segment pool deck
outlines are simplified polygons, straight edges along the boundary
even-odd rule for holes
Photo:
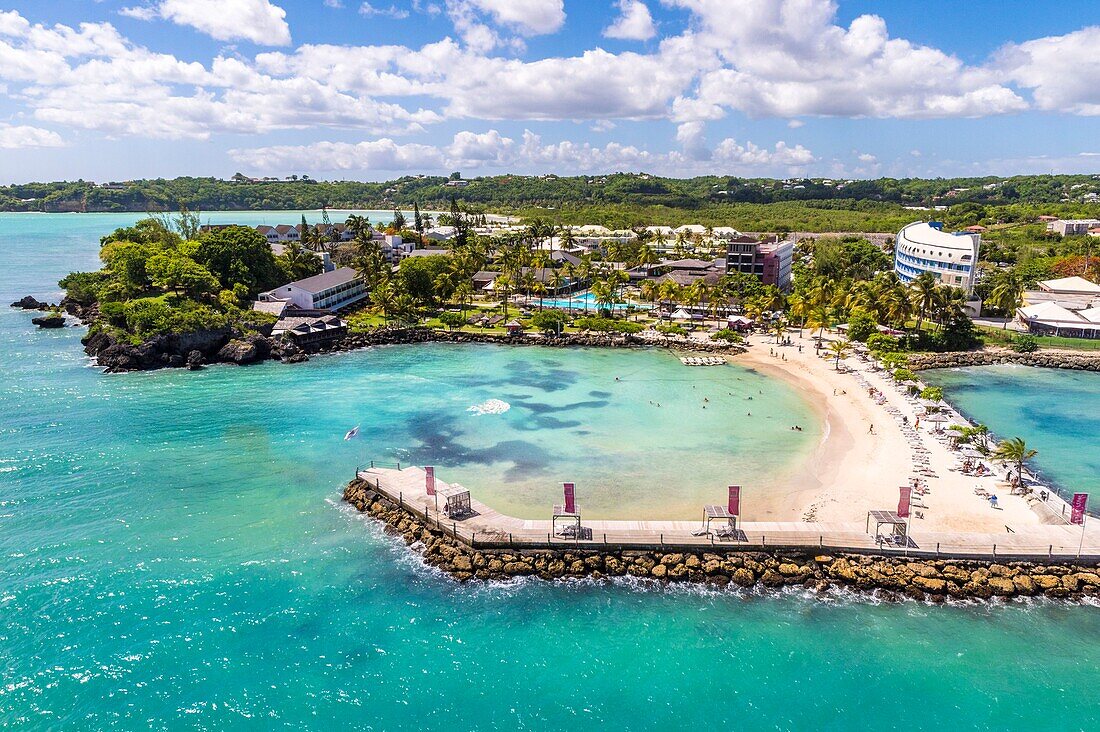
[[[710,546],[713,551],[755,551],[780,548],[808,551],[845,551],[882,555],[904,555],[919,557],[1052,560],[1081,559],[1100,560],[1100,522],[1087,520],[1085,528],[1068,525],[1040,525],[999,533],[929,532],[911,527],[908,547],[881,545],[862,523],[790,522],[738,522],[738,540],[722,540],[710,535],[695,536],[703,527],[701,505],[699,520],[648,521],[584,519],[583,500],[579,501],[583,526],[592,530],[592,540],[586,541],[557,536],[551,531],[551,505],[546,507],[547,520],[523,519],[503,514],[470,496],[474,516],[455,521],[435,510],[435,498],[427,494],[425,472],[421,467],[390,468],[372,467],[358,470],[357,477],[369,483],[378,493],[471,546],[484,549],[536,549],[577,547],[589,549],[648,550],[697,549]],[[437,477],[435,482],[439,490],[451,487]]]

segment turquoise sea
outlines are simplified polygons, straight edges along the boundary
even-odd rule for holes
[[[1076,492],[1090,492],[1092,510],[1100,507],[1100,373],[1001,365],[958,369],[944,369],[922,372],[921,376],[927,383],[941,386],[950,402],[971,419],[984,424],[999,438],[1021,437],[1039,452],[1032,465],[1042,477],[1052,482],[1064,497]]]
[[[17,729],[593,729],[660,730],[719,726],[735,729],[1092,729],[1100,725],[1098,610],[1048,603],[938,608],[843,597],[763,596],[623,582],[460,586],[426,569],[375,525],[339,504],[339,490],[363,450],[415,448],[468,483],[484,473],[500,492],[580,453],[579,439],[594,445],[589,465],[574,464],[579,487],[600,484],[599,471],[651,424],[683,422],[685,435],[667,434],[668,444],[714,432],[702,455],[715,462],[754,451],[721,443],[730,428],[744,441],[797,405],[756,396],[751,426],[707,423],[713,413],[731,421],[742,406],[728,392],[752,387],[752,375],[668,366],[668,375],[730,380],[723,402],[713,382],[705,417],[691,384],[640,379],[666,370],[658,354],[577,355],[576,364],[560,353],[381,349],[315,360],[301,367],[264,366],[105,376],[86,366],[78,327],[42,333],[5,304],[25,294],[57,299],[55,281],[71,269],[94,266],[98,236],[136,215],[0,215],[0,465],[0,725]],[[676,417],[655,417],[658,392],[679,398]],[[212,220],[294,220],[299,214],[225,214]],[[518,466],[508,444],[513,440],[537,446]],[[492,398],[509,402],[509,410],[465,411]],[[341,433],[359,421],[365,438],[345,444]]]

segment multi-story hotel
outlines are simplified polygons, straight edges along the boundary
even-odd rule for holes
[[[973,291],[981,234],[969,232],[948,233],[942,230],[942,224],[935,222],[915,222],[904,227],[898,234],[895,246],[895,271],[902,282],[909,282],[926,272],[931,273],[941,284],[962,288],[970,295]]]

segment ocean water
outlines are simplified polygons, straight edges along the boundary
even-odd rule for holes
[[[1100,507],[1100,424],[1100,373],[1006,365],[954,369],[944,369],[922,372],[921,377],[928,383],[943,387],[947,399],[968,417],[986,425],[999,438],[1022,437],[1030,447],[1039,451],[1031,466],[1064,496],[1077,492],[1089,492],[1092,496],[1090,509]]]
[[[576,729],[664,730],[717,725],[737,729],[1092,729],[1100,723],[1095,687],[1100,680],[1100,616],[1095,608],[1044,603],[936,608],[913,603],[879,604],[864,599],[758,595],[622,582],[461,586],[425,568],[374,524],[339,503],[339,492],[363,446],[402,444],[415,431],[391,418],[395,404],[372,411],[364,398],[396,374],[434,374],[468,423],[444,436],[468,448],[499,428],[574,457],[577,426],[524,431],[523,422],[578,413],[538,410],[560,398],[520,384],[464,385],[443,353],[378,349],[281,369],[277,365],[106,376],[89,367],[79,346],[80,328],[37,332],[28,313],[0,308],[0,725],[16,729]],[[99,228],[82,215],[0,216],[0,294],[5,304],[25,294],[56,297],[54,281],[73,268],[93,266]],[[591,386],[609,412],[638,400],[612,391],[642,389],[620,362],[606,367],[580,354],[586,376],[611,375],[611,383]],[[427,404],[431,390],[401,378],[390,390],[391,402],[408,393]],[[735,370],[685,369],[671,363],[670,372],[736,380]],[[359,444],[339,439],[357,419],[367,434]],[[636,354],[648,374],[665,366],[649,354]],[[683,420],[703,419],[685,397]],[[683,390],[686,385],[656,382],[644,389]],[[507,412],[486,402],[511,398]],[[485,474],[510,469],[492,461]],[[536,360],[535,352],[502,357]],[[481,403],[485,414],[464,411]]]

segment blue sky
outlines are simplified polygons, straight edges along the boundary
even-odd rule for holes
[[[384,179],[408,173],[589,173],[639,169],[668,175],[817,176],[842,177],[996,175],[1044,172],[1100,172],[1100,2],[1079,0],[1057,2],[912,0],[280,0],[0,0],[0,182],[70,178],[102,180],[155,176],[307,173],[326,179]]]

